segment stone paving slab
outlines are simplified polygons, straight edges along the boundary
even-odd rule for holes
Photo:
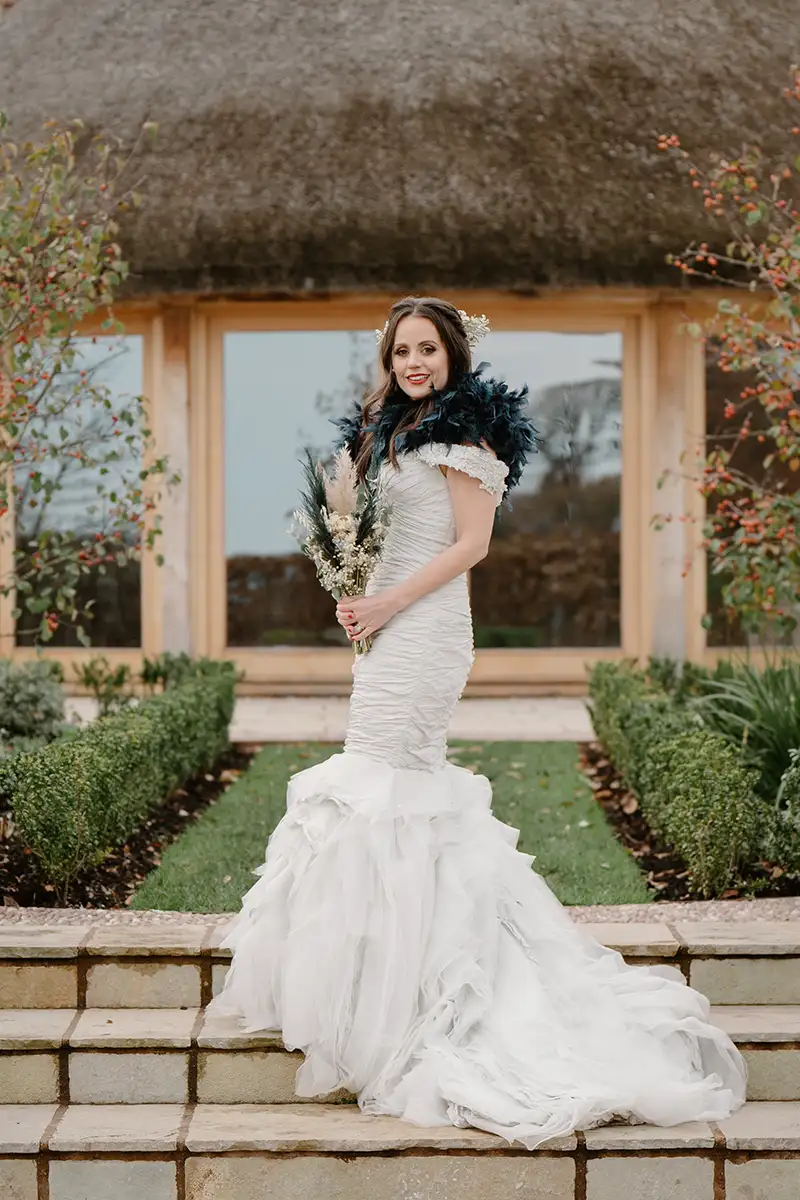
[[[637,922],[622,924],[592,922],[582,924],[582,928],[604,946],[618,950],[623,954],[645,957],[673,957],[680,948],[680,943],[666,924]]]
[[[729,1149],[793,1151],[800,1150],[800,1102],[761,1102],[747,1104],[731,1117],[718,1123],[724,1138]]]
[[[23,959],[27,958],[48,959],[69,959],[77,957],[79,948],[90,932],[90,926],[83,924],[71,924],[38,926],[32,922],[22,921],[19,925],[0,924],[0,959]],[[24,914],[25,910],[16,910]]]
[[[712,1148],[715,1143],[715,1135],[710,1123],[697,1121],[684,1123],[666,1128],[640,1124],[634,1125],[623,1124],[600,1127],[586,1131],[584,1136],[587,1150],[610,1150],[624,1153],[665,1149],[685,1149]]]
[[[197,1036],[197,1043],[200,1048],[217,1049],[231,1048],[235,1050],[282,1047],[283,1043],[280,1031],[266,1031],[248,1032],[242,1029],[237,1017],[214,1013],[205,1013],[202,1025]]]
[[[712,1007],[711,1015],[714,1022],[736,1040],[763,1043],[800,1042],[800,1005],[720,1005]]]
[[[733,924],[709,921],[686,922],[678,921],[675,926],[676,931],[689,951],[694,954],[724,956],[739,955],[777,955],[800,954],[800,922],[752,921]]]
[[[143,1009],[84,1009],[68,1042],[74,1048],[120,1049],[125,1048],[190,1048],[192,1032],[199,1010]]]
[[[421,1127],[390,1117],[370,1116],[351,1106],[296,1105],[198,1105],[193,1113],[186,1139],[186,1147],[191,1153],[244,1151],[352,1153],[401,1150],[410,1148],[444,1150],[469,1149],[480,1150],[509,1148],[505,1139],[474,1129],[459,1129],[451,1125],[429,1128]],[[576,1148],[577,1139],[573,1136],[554,1139],[543,1148],[566,1151]]]
[[[49,1143],[51,1151],[58,1153],[82,1152],[87,1153],[122,1153],[171,1152],[177,1149],[179,1132],[184,1113],[184,1106],[179,1104],[102,1105],[73,1105],[68,1108],[59,1121]]]
[[[7,1154],[37,1154],[44,1134],[57,1112],[57,1106],[53,1104],[38,1104],[34,1105],[0,1105],[0,1152]]]
[[[94,930],[88,940],[86,948],[91,955],[115,957],[130,956],[162,956],[197,955],[201,950],[207,927],[193,923],[176,923],[167,926],[143,927],[119,926]]]
[[[72,926],[69,910],[54,910],[52,923],[41,923],[37,916],[17,918],[13,924],[4,925],[0,918],[0,959],[74,958],[80,954],[94,958],[159,957],[196,957],[202,953],[225,960],[231,953],[220,945],[231,929],[233,914],[108,913],[92,913],[93,926]],[[648,957],[673,957],[680,949],[701,957],[800,956],[800,917],[785,920],[707,921],[628,920],[627,906],[618,906],[623,920],[585,920],[583,910],[567,910],[593,938],[626,954]],[[668,905],[631,906],[653,918],[670,916]]]
[[[27,1009],[0,1011],[0,1050],[36,1050],[56,1048],[60,1047],[76,1014],[74,1010],[66,1009],[47,1010]]]

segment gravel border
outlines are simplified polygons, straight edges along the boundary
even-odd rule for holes
[[[624,905],[600,905],[566,908],[573,919],[582,922],[608,922],[612,923],[694,921],[735,922],[740,921],[800,921],[800,896],[746,900],[658,902]],[[162,911],[133,911],[124,909],[38,908],[0,907],[0,925],[24,922],[42,925],[119,925],[208,924],[230,921],[233,913],[211,914]]]

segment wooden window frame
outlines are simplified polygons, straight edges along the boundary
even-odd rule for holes
[[[516,694],[559,691],[579,693],[585,690],[588,663],[647,655],[650,636],[650,508],[641,498],[649,495],[651,435],[656,382],[656,333],[652,313],[653,295],[640,291],[564,293],[542,297],[522,297],[506,293],[462,292],[447,296],[467,311],[489,313],[495,331],[545,331],[557,333],[621,333],[623,340],[622,404],[621,589],[622,645],[618,648],[534,649],[503,648],[478,650],[468,689],[471,694]],[[383,325],[389,297],[365,294],[279,301],[199,301],[192,310],[192,422],[191,435],[193,488],[191,565],[192,641],[199,652],[231,659],[246,673],[244,690],[320,694],[346,691],[351,683],[352,651],[348,648],[302,648],[296,647],[230,648],[226,644],[227,607],[224,532],[224,434],[223,343],[226,332],[372,329]]]

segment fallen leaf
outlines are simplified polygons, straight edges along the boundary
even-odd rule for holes
[[[578,822],[578,828],[588,828],[591,824],[589,820],[583,819]]]
[[[229,873],[229,875],[224,876],[222,880],[223,884],[228,884],[232,881],[232,877]]]
[[[639,803],[635,796],[630,795],[623,800],[620,806],[623,812],[627,815],[630,815],[639,810]]]
[[[505,773],[509,777],[518,780],[523,780],[524,776],[518,771],[510,770]]]

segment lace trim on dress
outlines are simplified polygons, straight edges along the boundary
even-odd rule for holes
[[[421,460],[431,466],[444,465],[463,472],[479,480],[482,488],[494,496],[497,504],[501,503],[505,490],[505,481],[508,474],[508,466],[488,450],[480,446],[439,443],[429,443],[418,448],[415,452]]]

